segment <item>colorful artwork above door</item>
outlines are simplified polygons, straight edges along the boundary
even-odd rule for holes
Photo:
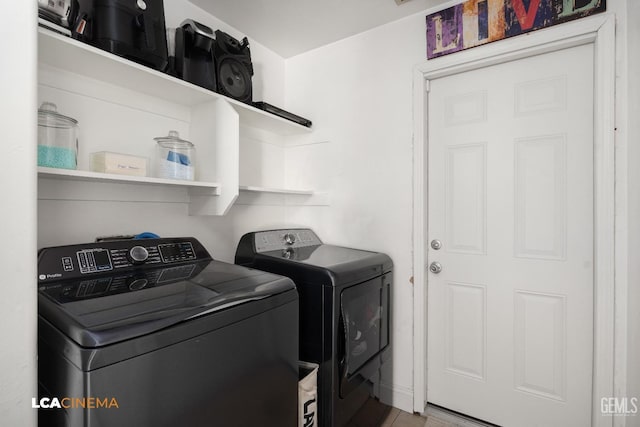
[[[510,37],[603,12],[606,10],[606,0],[468,0],[426,16],[427,60]]]

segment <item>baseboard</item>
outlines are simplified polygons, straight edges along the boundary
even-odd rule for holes
[[[409,388],[404,387],[381,382],[380,385],[380,394],[379,399],[384,403],[409,413],[413,413],[413,390]]]

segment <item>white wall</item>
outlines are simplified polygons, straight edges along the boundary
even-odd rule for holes
[[[11,2],[3,5],[7,16],[12,16],[2,26],[0,33],[0,51],[5,59],[0,70],[0,123],[3,133],[2,147],[4,160],[0,172],[0,198],[4,201],[0,215],[4,244],[0,246],[0,265],[2,269],[2,297],[0,301],[0,336],[3,340],[0,355],[0,424],[10,426],[36,426],[36,411],[31,408],[31,399],[36,396],[36,290],[36,202],[35,151],[36,131],[36,48],[35,27],[36,3]],[[14,36],[20,33],[19,42]]]
[[[616,14],[616,241],[616,323],[615,392],[617,397],[640,399],[640,306],[640,215],[640,127],[640,123],[637,119],[640,113],[640,52],[637,48],[640,43],[640,28],[637,23],[640,19],[640,3],[632,0],[610,0],[607,5],[609,11]],[[614,426],[640,427],[640,413],[633,416],[614,418]]]
[[[287,161],[291,176],[301,177],[311,169],[313,175],[324,175],[323,183],[331,192],[331,206],[327,208],[294,208],[289,210],[287,219],[291,222],[308,225],[315,229],[325,242],[384,252],[390,255],[394,262],[393,321],[393,361],[384,374],[382,399],[412,413],[412,352],[413,315],[412,308],[412,130],[412,75],[414,65],[425,60],[424,13],[413,16],[287,60],[286,67],[286,105],[289,110],[313,120],[315,131],[311,142],[325,142],[321,144],[301,146],[288,155],[308,159],[304,162]]]
[[[325,241],[387,252],[395,262],[393,365],[385,374],[386,401],[412,412],[413,375],[412,370],[412,276],[414,267],[411,262],[412,242],[412,66],[426,61],[425,32],[425,12],[289,59],[286,63],[286,108],[314,120],[316,142],[329,141],[320,145],[328,155],[316,162],[314,167],[305,166],[291,171],[292,176],[303,174],[303,169],[324,170],[326,184],[331,188],[331,208],[297,208],[288,211],[288,220],[314,227]],[[628,160],[618,175],[618,187],[626,189],[619,197],[617,220],[625,220],[624,228],[618,228],[618,236],[629,236],[629,260],[619,259],[617,266],[625,269],[621,280],[625,281],[627,265],[629,290],[617,295],[621,317],[617,321],[622,352],[616,362],[629,366],[629,373],[624,377],[624,366],[617,374],[623,373],[619,396],[639,397],[640,380],[638,376],[640,307],[640,202],[640,160],[638,110],[638,61],[638,2],[623,0],[608,0],[608,11],[618,14],[617,46],[618,124],[626,126],[618,134],[618,162]],[[628,420],[629,426],[640,422],[639,416]],[[625,119],[628,108],[629,112],[628,128]],[[629,198],[628,212],[626,206],[627,193]],[[616,423],[625,423],[622,416]],[[314,156],[307,156],[312,163]]]
[[[626,93],[628,105],[620,107],[627,112],[628,119],[627,148],[628,188],[627,187],[628,203],[627,209],[629,221],[628,228],[628,280],[629,288],[627,298],[628,307],[627,338],[628,347],[627,364],[627,387],[626,396],[630,398],[635,397],[640,399],[640,249],[640,124],[638,120],[640,116],[640,51],[638,47],[640,43],[640,2],[629,0],[627,4],[626,27],[628,34],[628,41],[625,51],[627,58],[627,68],[625,72],[628,79],[628,85]],[[631,427],[640,427],[640,413],[634,417],[628,417],[626,426]]]

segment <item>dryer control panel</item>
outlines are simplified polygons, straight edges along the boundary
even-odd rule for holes
[[[282,229],[280,230],[272,230],[253,233],[254,238],[255,252],[261,253],[279,250],[294,249],[319,245],[323,243],[311,229]]]
[[[66,280],[101,273],[131,270],[149,266],[149,267],[212,259],[204,247],[194,238],[166,238],[158,239],[122,240],[45,248],[40,250],[38,258],[38,283],[44,283],[57,280]]]

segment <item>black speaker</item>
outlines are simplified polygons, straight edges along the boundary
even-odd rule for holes
[[[254,74],[248,40],[245,36],[241,42],[219,30],[215,32],[214,55],[216,65],[217,85],[217,92],[231,98],[250,104],[252,100],[252,83],[251,79]]]

